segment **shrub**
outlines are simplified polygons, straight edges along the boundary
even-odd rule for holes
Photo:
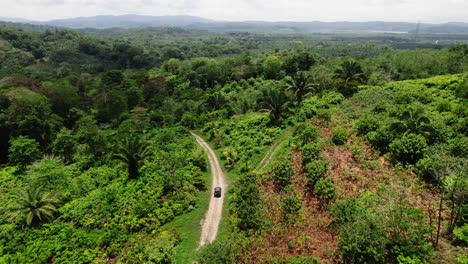
[[[329,104],[338,104],[342,102],[345,98],[341,93],[334,91],[328,91],[328,92],[322,95],[322,100],[323,100]]]
[[[323,160],[317,160],[309,162],[305,165],[306,177],[309,184],[314,185],[320,180],[325,177],[328,169],[328,162]]]
[[[285,213],[288,214],[297,214],[297,212],[301,209],[301,205],[300,201],[298,197],[294,195],[290,195],[292,196],[286,196],[283,200],[282,208]]]
[[[457,240],[455,241],[465,246],[467,246],[468,244],[468,224],[464,224],[464,225],[459,227],[455,227],[453,231],[454,238]]]
[[[373,116],[369,115],[365,115],[360,118],[360,119],[356,121],[354,125],[354,129],[356,130],[359,135],[365,135],[370,132],[375,131],[380,127],[380,125],[377,118]]]
[[[340,127],[338,127],[332,130],[332,142],[337,145],[342,145],[346,143],[347,139],[347,138],[349,134],[347,129]]]
[[[213,242],[202,247],[197,253],[196,259],[198,264],[226,264],[233,263],[232,246],[230,242],[217,239]]]
[[[316,140],[319,136],[320,135],[317,129],[317,128],[311,126],[307,124],[305,124],[297,127],[295,133],[294,131],[294,135],[298,143],[302,146],[308,143],[309,142]]]
[[[310,256],[294,256],[296,257],[292,257],[288,260],[288,264],[317,264],[321,263],[320,259],[316,257]]]
[[[21,169],[23,169],[41,156],[41,153],[39,149],[39,143],[34,140],[24,136],[20,136],[15,138],[10,141],[10,144],[8,158],[10,162],[16,165]]]
[[[459,136],[455,138],[450,142],[450,150],[453,155],[460,157],[467,157],[468,155],[468,137],[463,136]]]
[[[331,120],[331,111],[328,109],[318,109],[316,115],[317,118],[319,118],[329,121]]]
[[[290,161],[286,160],[285,161],[277,162],[273,165],[274,169],[273,170],[273,178],[275,185],[278,189],[281,189],[285,187],[291,183],[291,177],[292,177],[294,173],[292,165]]]
[[[314,193],[320,202],[324,203],[329,203],[335,196],[337,191],[337,187],[335,186],[330,178],[326,178],[319,180],[316,184],[314,188]]]
[[[390,150],[396,159],[402,162],[414,164],[421,158],[427,149],[427,145],[426,140],[422,135],[418,135],[411,133],[405,134],[400,138],[394,140],[390,145]]]
[[[393,141],[394,137],[393,133],[389,130],[386,128],[382,127],[374,131],[372,131],[366,134],[366,139],[370,142],[373,147],[384,153],[388,152],[389,148],[389,144]]]
[[[75,137],[73,136],[72,131],[64,128],[57,135],[55,140],[53,141],[52,146],[52,152],[57,155],[59,155],[63,157],[65,162],[68,163],[72,162],[73,155],[74,155],[77,149],[78,145],[78,143]]]
[[[317,143],[306,143],[302,148],[302,152],[303,164],[306,164],[313,160],[318,159],[321,148]]]

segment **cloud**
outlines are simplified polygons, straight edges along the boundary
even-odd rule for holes
[[[409,21],[414,22],[420,20],[424,22],[468,21],[466,13],[468,9],[468,0],[239,0],[235,1],[231,0],[2,0],[2,6],[0,16],[11,17],[21,17],[31,19],[46,20],[59,18],[83,16],[132,14],[151,15],[173,15],[186,14],[221,20],[232,20],[305,21],[367,21],[371,20],[398,21]]]

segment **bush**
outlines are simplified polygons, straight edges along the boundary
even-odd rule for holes
[[[380,186],[376,193],[365,192],[357,201],[349,197],[336,203],[332,211],[332,215],[335,219],[334,226],[338,228],[340,234],[338,243],[343,263],[398,263],[397,258],[405,263],[416,263],[431,251],[427,241],[433,228],[426,225],[425,217],[421,209],[411,207],[407,198],[406,188],[402,186]]]
[[[468,224],[464,224],[463,226],[459,227],[455,227],[453,231],[454,238],[457,240],[455,241],[461,244],[461,245],[466,246],[468,245]]]
[[[356,121],[354,125],[354,129],[356,130],[359,135],[365,135],[370,132],[375,131],[380,127],[380,125],[377,118],[373,116],[369,115],[365,115],[360,118],[360,119]]]
[[[384,153],[388,152],[389,150],[389,144],[393,141],[394,137],[393,133],[389,130],[386,128],[382,127],[374,131],[372,131],[366,134],[366,139],[370,142],[373,147]]]
[[[10,143],[8,158],[10,162],[16,165],[21,169],[23,169],[41,156],[41,153],[39,149],[39,143],[32,139],[23,136],[19,136],[19,137],[12,139]]]
[[[306,164],[313,160],[314,160],[318,159],[321,148],[317,143],[306,143],[302,148],[302,152],[303,164]]]
[[[320,135],[317,129],[317,128],[311,126],[307,124],[300,124],[296,129],[293,135],[301,147],[309,142],[316,140],[319,136]]]
[[[334,91],[328,91],[328,92],[322,95],[322,100],[329,104],[338,104],[342,102],[345,98],[341,93]]]
[[[316,184],[314,188],[314,194],[316,195],[317,199],[323,203],[329,203],[335,196],[337,191],[337,187],[335,186],[330,178],[326,178],[319,180]]]
[[[283,203],[282,208],[286,215],[291,214],[297,214],[297,213],[301,208],[301,203],[298,197],[294,195],[290,196],[287,196],[283,199]]]
[[[423,156],[426,151],[427,147],[426,139],[422,135],[418,135],[411,133],[405,134],[400,138],[394,140],[390,145],[390,150],[396,159],[404,163],[409,163],[414,164]]]
[[[217,239],[213,242],[202,247],[197,253],[196,259],[199,264],[228,264],[233,263],[232,246],[230,242]]]
[[[463,136],[459,136],[455,138],[450,142],[450,150],[453,155],[460,157],[467,157],[468,155],[468,137]]]
[[[309,162],[305,166],[306,178],[309,184],[313,186],[320,180],[325,177],[328,169],[328,162],[324,160],[317,160]]]
[[[73,136],[72,131],[64,128],[57,135],[55,140],[53,141],[52,146],[52,151],[55,155],[59,155],[63,157],[65,162],[68,163],[72,162],[73,156],[75,153],[77,149],[78,145],[78,143],[75,137]]]
[[[321,263],[320,259],[316,257],[310,256],[294,256],[296,257],[291,257],[288,262],[288,264],[317,264]]]
[[[347,139],[347,138],[349,134],[347,129],[340,127],[338,127],[332,130],[332,142],[337,145],[342,145],[346,143]]]
[[[292,177],[294,173],[292,165],[290,161],[286,160],[285,161],[277,162],[273,165],[273,178],[275,185],[278,189],[282,189],[291,183],[291,177]]]

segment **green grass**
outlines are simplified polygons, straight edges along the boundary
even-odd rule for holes
[[[181,264],[192,263],[195,259],[196,254],[200,238],[201,226],[201,222],[207,212],[212,188],[212,180],[210,168],[208,164],[208,172],[205,173],[208,183],[208,190],[197,194],[198,201],[194,210],[186,214],[175,217],[174,220],[162,227],[166,230],[174,228],[179,232],[182,237],[182,241],[176,248],[175,264]],[[223,217],[222,217],[218,232],[218,238],[225,238],[228,233],[228,209],[227,202],[229,198],[228,189],[222,191],[225,196],[223,207]],[[215,152],[219,159],[220,152],[213,147],[211,143],[204,138],[206,142],[210,145]],[[224,172],[227,178],[227,183],[229,184],[233,181],[228,174]],[[224,166],[223,162],[220,159],[220,165]],[[198,135],[203,136],[198,133]]]
[[[229,199],[229,195],[230,197],[229,191],[234,181],[235,177],[231,172],[226,172],[223,167],[226,165],[224,161],[220,159],[221,155],[221,151],[213,146],[213,145],[201,131],[197,131],[197,134],[202,137],[213,150],[217,156],[219,160],[221,166],[226,177],[226,184],[229,186],[223,191],[223,195],[225,195],[224,199],[223,208],[223,213],[219,227],[218,232],[217,239],[226,239],[228,234],[229,226],[228,228],[229,222],[229,216],[228,218],[229,210],[229,205],[228,207]],[[210,180],[211,182],[211,175]]]
[[[204,216],[208,208],[211,191],[211,173],[207,171],[206,175],[210,183],[207,191],[202,191],[197,194],[198,201],[195,208],[191,212],[175,217],[174,220],[162,227],[166,230],[174,228],[180,233],[182,240],[180,244],[175,248],[176,252],[175,263],[180,264],[190,263],[194,260],[200,237],[201,227],[200,223]]]

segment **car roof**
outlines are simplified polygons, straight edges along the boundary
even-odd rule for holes
[[[213,189],[217,190],[221,190],[221,187],[216,187]]]

